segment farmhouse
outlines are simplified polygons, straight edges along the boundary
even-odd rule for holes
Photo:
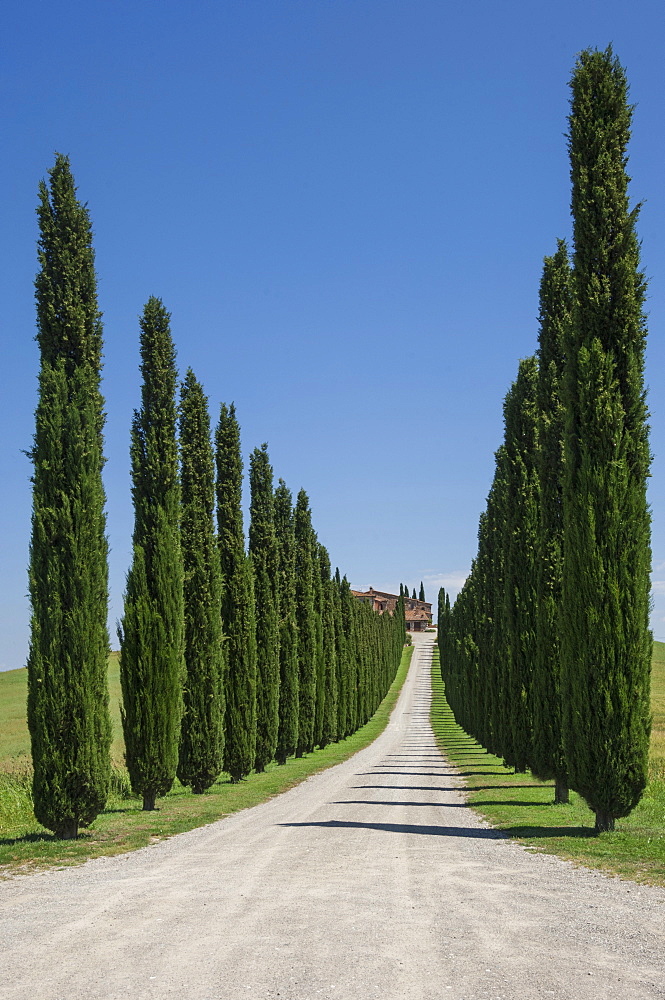
[[[431,626],[432,620],[431,603],[404,596],[406,626],[408,631],[423,631]],[[381,614],[385,611],[394,612],[400,596],[375,590],[372,586],[366,591],[352,591],[353,595],[358,599],[371,604],[374,610]]]

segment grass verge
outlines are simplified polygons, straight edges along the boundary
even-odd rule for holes
[[[405,648],[394,682],[374,715],[367,724],[350,737],[299,759],[290,758],[284,766],[270,765],[264,773],[252,775],[245,781],[232,785],[225,774],[204,795],[194,795],[177,782],[170,793],[158,801],[159,808],[153,812],[143,812],[140,801],[129,794],[126,772],[116,765],[114,771],[113,790],[105,811],[74,841],[59,840],[37,823],[33,816],[30,795],[30,773],[24,748],[12,736],[12,753],[4,759],[0,758],[0,876],[80,863],[92,858],[128,852],[181,832],[205,825],[237,811],[257,805],[298,784],[313,774],[343,761],[370,744],[385,728],[406,676],[413,648]]]
[[[555,806],[553,802],[553,784],[541,782],[529,772],[516,774],[466,733],[456,723],[445,698],[436,649],[432,669],[433,697],[431,718],[437,742],[447,758],[458,767],[465,782],[467,802],[497,829],[531,848],[640,883],[665,886],[665,643],[655,643],[652,682],[653,727],[650,760],[650,780],[642,800],[630,816],[616,821],[616,831],[595,836],[594,831],[594,816],[580,796],[571,791],[571,804]]]

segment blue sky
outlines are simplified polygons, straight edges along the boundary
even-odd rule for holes
[[[541,261],[571,229],[566,139],[570,73],[580,49],[612,43],[626,69],[636,106],[630,164],[632,201],[644,201],[639,227],[649,288],[649,379],[654,461],[650,492],[654,521],[654,634],[665,640],[665,404],[663,397],[665,294],[665,60],[665,6],[654,2],[376,0],[231,0],[207,2],[25,2],[4,4],[0,32],[3,156],[0,166],[2,270],[0,274],[2,493],[0,601],[0,667],[24,665],[28,639],[27,566],[31,497],[26,449],[32,440],[38,362],[34,309],[37,186],[58,152],[67,153],[94,225],[100,306],[104,313],[108,530],[111,549],[111,625],[113,646],[132,539],[128,444],[132,411],[139,401],[138,316],[149,295],[160,295],[170,312],[182,375],[190,365],[205,385],[215,420],[221,401],[236,403],[245,454],[267,440],[276,476],[310,494],[315,526],[333,561],[356,587],[424,586],[432,602],[441,583],[455,591],[467,573],[502,431],[502,403],[521,358],[535,351]]]

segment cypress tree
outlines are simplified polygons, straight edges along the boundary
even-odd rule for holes
[[[417,600],[417,596],[415,587],[414,586],[412,594],[412,598],[413,600]]]
[[[425,592],[423,583],[422,580],[420,584],[419,599],[421,602],[425,602]]]
[[[348,708],[349,686],[347,638],[344,623],[344,618],[342,604],[342,583],[339,569],[337,567],[333,581],[333,608],[335,624],[335,649],[337,688],[337,739],[343,739],[348,733]]]
[[[539,491],[536,464],[537,435],[536,428],[536,394],[537,364],[534,357],[520,361],[518,376],[506,398],[505,409],[506,515],[505,536],[505,623],[508,652],[505,710],[508,722],[506,745],[503,752],[506,763],[515,767],[516,771],[524,771],[530,764],[532,735],[531,702],[531,682],[536,642],[535,626],[537,606],[535,555],[539,532]]]
[[[184,656],[186,672],[183,695],[184,700],[178,770],[178,779],[198,794],[211,786],[222,771],[224,738],[224,648],[220,613],[222,584],[220,562],[214,522],[215,489],[214,480],[214,462],[207,397],[190,368],[181,389],[180,416],[180,440],[182,501],[181,538],[184,572]]]
[[[650,724],[649,689],[651,637],[648,628],[650,589],[650,521],[645,495],[650,460],[643,372],[646,331],[644,312],[645,281],[639,267],[639,245],[635,230],[637,210],[629,208],[626,166],[631,117],[625,72],[609,47],[605,52],[586,50],[580,54],[573,75],[569,141],[574,229],[573,295],[571,334],[566,360],[565,393],[564,567],[561,609],[563,736],[571,786],[583,796],[596,816],[596,831],[613,829],[615,818],[627,815],[639,801],[646,783]]]
[[[295,545],[292,494],[281,478],[275,492],[274,507],[277,548],[277,582],[279,622],[280,682],[279,687],[279,719],[276,758],[279,764],[284,764],[288,756],[296,752],[298,738],[299,688],[298,641],[296,618]]]
[[[170,317],[159,298],[150,297],[141,318],[141,372],[143,377],[141,409],[134,414],[131,443],[131,467],[134,508],[133,559],[127,578],[123,619],[118,631],[121,646],[120,673],[123,698],[122,718],[127,766],[133,791],[143,796],[143,810],[154,810],[156,797],[169,792],[176,774],[182,708],[183,654],[183,570],[179,529],[180,513],[180,492],[178,469],[175,351],[169,327]]]
[[[68,159],[58,154],[48,184],[39,184],[39,260],[41,269],[36,279],[38,334],[41,361],[35,435],[31,457],[34,463],[32,533],[30,550],[29,589],[32,609],[28,675],[28,717],[34,769],[33,798],[36,819],[61,838],[76,838],[79,826],[88,826],[105,806],[109,786],[111,727],[108,708],[107,667],[109,644],[106,621],[108,596],[102,453],[103,402],[100,390],[102,339],[101,315],[98,309],[91,226],[87,210],[78,200]]]
[[[487,503],[487,529],[489,541],[489,561],[487,577],[487,598],[490,618],[492,627],[488,654],[489,658],[487,683],[488,687],[490,742],[489,748],[495,755],[503,757],[509,744],[509,717],[507,713],[509,656],[507,631],[504,612],[506,588],[506,535],[508,519],[507,504],[507,465],[506,448],[504,444],[495,453],[495,472]]]
[[[316,652],[315,704],[313,734],[313,746],[320,746],[323,736],[323,726],[325,699],[326,694],[325,679],[324,632],[324,591],[320,567],[320,546],[315,532],[312,529],[312,579]]]
[[[336,741],[338,737],[337,720],[338,709],[337,644],[336,630],[337,626],[337,618],[335,608],[335,584],[331,577],[331,569],[329,555],[324,546],[319,545],[319,561],[322,597],[322,648],[324,693],[321,732],[319,743],[324,748],[328,743]]]
[[[355,626],[355,612],[359,602],[352,596],[347,577],[343,576],[340,586],[342,626],[345,638],[346,712],[346,727],[343,735],[351,735],[358,727],[358,689],[359,683]]]
[[[531,693],[531,708],[533,720],[533,740],[530,767],[541,780],[555,780],[555,803],[568,802],[567,771],[562,743],[561,726],[560,654],[558,635],[558,609],[561,597],[563,524],[562,493],[564,472],[563,455],[564,414],[561,393],[566,341],[570,322],[570,269],[566,244],[559,240],[556,255],[545,258],[540,291],[540,319],[537,394],[538,441],[537,468],[540,487],[540,519],[536,566],[537,613],[536,628],[537,635]]]
[[[266,443],[252,453],[250,460],[250,488],[251,492],[249,546],[254,572],[254,586],[256,625],[257,669],[256,704],[256,739],[255,770],[262,771],[273,758],[277,747],[280,667],[278,603],[278,561],[273,492],[273,476]]]
[[[218,535],[222,573],[222,627],[227,640],[227,660],[224,767],[234,783],[249,775],[254,764],[256,741],[256,635],[252,560],[245,552],[241,504],[242,494],[242,462],[240,450],[240,432],[233,405],[222,404],[216,436],[217,498]]]
[[[316,631],[313,578],[314,568],[313,535],[308,496],[302,488],[298,495],[295,509],[294,524],[296,559],[296,616],[298,631],[299,697],[298,743],[295,756],[300,757],[314,749],[314,723],[316,699],[317,640]]]

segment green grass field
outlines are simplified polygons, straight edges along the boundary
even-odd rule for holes
[[[617,821],[615,832],[594,836],[594,816],[580,797],[572,792],[570,805],[554,806],[553,801],[553,784],[539,781],[529,773],[515,774],[464,732],[456,723],[444,697],[437,652],[434,659],[432,721],[439,745],[448,758],[459,768],[466,784],[468,803],[495,827],[533,849],[556,855],[591,868],[596,868],[639,882],[665,886],[665,643],[654,643],[652,686],[653,721],[649,770],[650,780],[642,800],[630,816]]]
[[[158,810],[143,813],[140,800],[129,793],[127,776],[122,763],[123,748],[119,711],[119,683],[117,655],[112,654],[109,663],[109,680],[114,728],[114,788],[105,811],[74,841],[59,841],[34,820],[30,795],[30,772],[29,739],[25,718],[27,673],[25,669],[0,674],[0,874],[82,863],[90,858],[123,853],[211,822],[232,813],[258,804],[301,782],[311,775],[345,760],[372,742],[385,728],[408,670],[413,649],[406,647],[395,681],[372,719],[351,737],[298,759],[290,758],[283,767],[272,763],[263,774],[253,774],[245,781],[233,785],[224,774],[206,794],[194,795],[177,782],[170,793],[158,801]]]

